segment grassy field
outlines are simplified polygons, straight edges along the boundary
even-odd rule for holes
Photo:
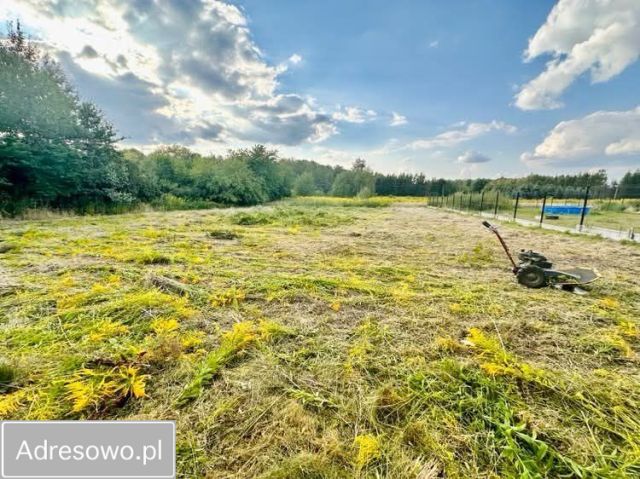
[[[2,222],[0,230],[0,419],[176,419],[179,478],[334,478],[347,477],[432,478],[639,477],[640,466],[640,249],[635,245],[505,225],[503,231],[513,249],[541,249],[559,265],[595,266],[603,277],[585,298],[553,289],[527,290],[517,285],[494,238],[472,217],[426,208],[421,203],[314,198],[260,208],[135,214]]]
[[[585,225],[627,232],[631,229],[640,232],[640,200],[636,199],[615,200],[601,199],[590,199],[588,203],[590,210],[585,217]],[[493,214],[495,210],[495,194],[485,195],[482,205],[480,194],[472,195],[470,204],[468,195],[456,194],[454,199],[451,195],[447,200],[446,206],[454,205],[454,209],[466,211],[479,211],[480,205],[484,213]],[[532,221],[539,221],[542,204],[542,199],[531,199],[521,198],[518,203],[517,218]],[[580,222],[580,215],[558,215],[557,219],[545,218],[545,223],[568,228],[575,228]],[[514,213],[515,199],[507,196],[500,196],[497,211],[498,215],[512,217]],[[560,199],[548,198],[547,206],[569,205],[582,206],[583,202],[582,198],[568,199]],[[432,198],[431,203],[440,206],[443,198]]]
[[[633,228],[640,232],[640,208],[637,200],[626,200],[626,204],[619,200],[610,203],[606,200],[592,200],[588,205],[592,208],[585,217],[585,225],[617,230],[627,231]],[[520,202],[518,210],[518,218],[538,221],[541,209],[541,200],[525,200]],[[545,219],[545,223],[573,228],[580,223],[580,215],[559,215],[558,219]],[[566,204],[581,206],[582,202],[578,199],[566,201]],[[554,204],[559,205],[565,204],[565,200],[556,200]],[[510,208],[512,214],[513,207]]]

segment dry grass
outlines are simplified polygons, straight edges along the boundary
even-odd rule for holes
[[[5,288],[0,290],[0,417],[15,419],[91,418],[176,419],[179,477],[245,478],[434,477],[637,477],[640,472],[640,364],[640,250],[632,245],[507,226],[503,230],[512,247],[541,249],[559,265],[593,265],[604,275],[586,298],[551,289],[527,290],[517,286],[498,246],[477,219],[404,203],[377,208],[316,198],[283,203],[280,207],[242,210],[175,212],[3,222],[0,234],[13,247],[0,255]],[[177,282],[186,288],[156,288],[149,275]]]

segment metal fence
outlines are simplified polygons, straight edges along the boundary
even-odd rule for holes
[[[640,197],[632,198],[621,198],[616,196],[616,190],[591,188],[587,187],[578,192],[574,187],[565,192],[557,190],[554,195],[546,194],[537,195],[528,191],[509,194],[493,191],[473,193],[461,192],[449,195],[430,196],[427,201],[430,206],[460,211],[471,212],[486,216],[515,221],[526,224],[538,224],[546,228],[597,234],[615,239],[623,239],[640,240]]]

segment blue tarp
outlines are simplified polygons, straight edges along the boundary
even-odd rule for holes
[[[575,205],[558,205],[556,206],[546,206],[544,210],[544,214],[567,215],[581,215],[582,213],[583,207]],[[588,214],[591,208],[587,206],[585,210],[585,214]]]

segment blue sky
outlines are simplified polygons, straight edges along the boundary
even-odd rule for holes
[[[259,142],[270,144],[286,156],[313,159],[325,163],[348,165],[357,157],[364,157],[374,169],[388,172],[421,171],[430,176],[463,177],[558,173],[605,167],[613,178],[640,165],[640,3],[636,0],[471,0],[437,1],[327,0],[320,2],[288,0],[235,0],[230,3],[199,0],[80,0],[6,0],[0,8],[3,19],[20,18],[28,31],[56,56],[84,96],[101,106],[130,144],[148,150],[161,144],[182,143],[200,151],[218,153]]]

